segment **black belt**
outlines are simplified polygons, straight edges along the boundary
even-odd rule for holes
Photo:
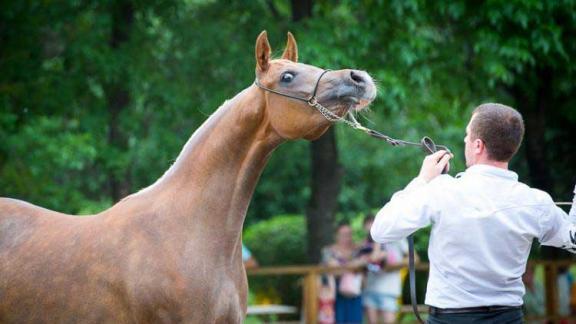
[[[429,315],[444,314],[450,314],[473,313],[486,313],[503,311],[521,309],[523,306],[484,306],[480,307],[458,308],[439,308],[431,306],[429,308]]]

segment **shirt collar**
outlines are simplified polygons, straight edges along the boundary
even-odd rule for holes
[[[468,168],[464,173],[469,174],[479,174],[503,178],[515,181],[518,181],[518,177],[517,173],[509,170],[496,167],[484,164],[477,164]]]

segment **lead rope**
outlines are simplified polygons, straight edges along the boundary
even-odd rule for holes
[[[415,260],[414,243],[413,234],[408,236],[408,242],[409,250],[408,248],[409,260],[409,276],[410,292],[410,296],[413,312],[420,323],[424,323],[419,313],[417,306],[416,289],[415,266]]]
[[[338,116],[318,103],[313,96],[308,102],[309,105],[315,108],[328,120],[332,122],[342,122],[355,129],[363,131],[369,135],[385,141],[393,146],[402,146],[406,145],[419,146],[428,154],[431,154],[435,152],[439,149],[443,149],[449,152],[451,151],[446,146],[440,145],[435,145],[433,141],[428,137],[423,137],[420,143],[398,140],[386,135],[365,127],[360,124],[355,118],[351,112],[348,113],[348,119]],[[415,266],[415,252],[413,233],[407,237],[408,243],[409,274],[410,296],[413,312],[419,322],[425,324],[419,313],[417,305]],[[446,168],[441,173],[447,173]]]
[[[348,118],[338,116],[317,102],[313,96],[311,99],[307,101],[309,105],[313,107],[317,110],[328,120],[332,122],[342,122],[353,128],[364,132],[371,136],[385,141],[392,146],[404,146],[408,145],[421,147],[426,154],[431,154],[440,149],[450,152],[450,151],[445,145],[436,145],[430,138],[426,136],[419,142],[413,142],[396,139],[369,128],[365,127],[359,123],[351,112],[346,113]]]

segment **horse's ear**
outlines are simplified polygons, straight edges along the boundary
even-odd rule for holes
[[[283,59],[286,59],[295,62],[299,61],[298,60],[298,50],[296,41],[292,33],[288,31],[287,36],[287,42],[286,47],[282,56]]]
[[[271,48],[267,38],[267,34],[266,31],[262,31],[258,37],[256,41],[255,51],[256,57],[256,69],[260,72],[264,72],[268,69],[271,52]]]

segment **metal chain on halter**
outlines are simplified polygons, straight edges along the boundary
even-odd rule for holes
[[[317,109],[326,119],[332,122],[342,122],[348,125],[353,128],[357,128],[358,122],[354,123],[347,119],[339,116],[329,110],[320,104],[319,104],[315,98],[312,98],[312,99],[308,101],[308,104],[313,107]]]

